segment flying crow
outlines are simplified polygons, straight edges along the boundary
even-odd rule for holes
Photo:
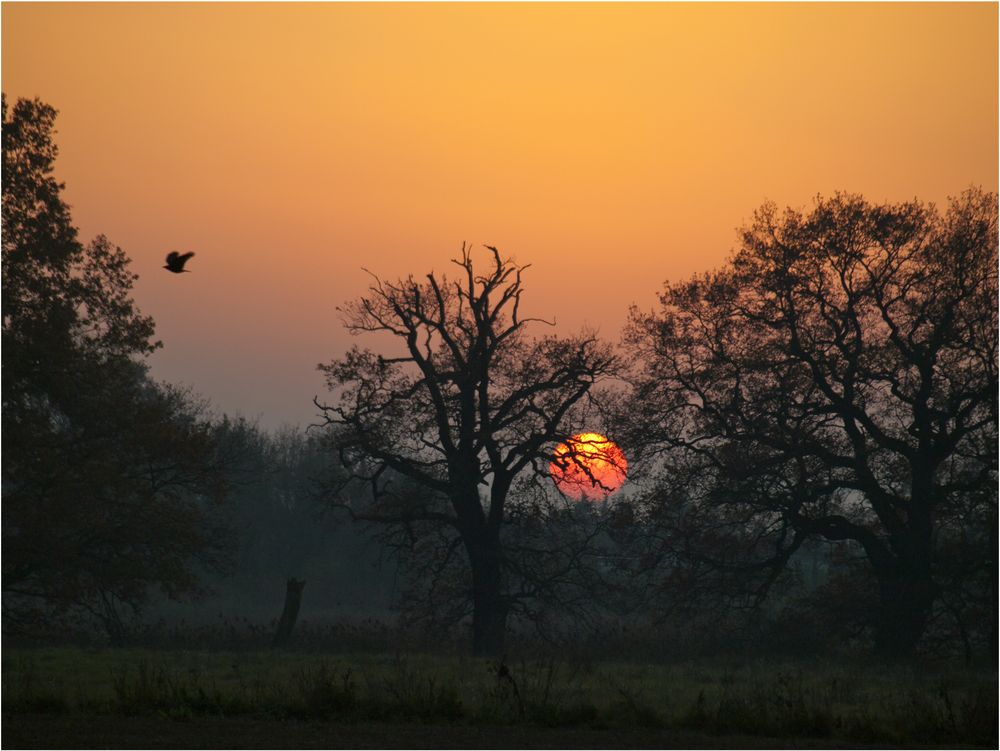
[[[180,273],[185,272],[184,265],[195,253],[189,252],[182,255],[175,251],[171,251],[166,257],[166,265],[162,267],[173,273]]]

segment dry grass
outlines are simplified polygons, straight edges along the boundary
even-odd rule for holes
[[[517,660],[500,663],[470,658],[417,654],[316,654],[300,651],[223,652],[42,648],[5,651],[3,663],[3,706],[6,713],[167,717],[171,718],[236,717],[387,723],[425,723],[502,726],[614,728],[640,727],[712,734],[838,740],[866,745],[997,746],[997,673],[927,665],[889,667],[847,663],[772,661],[699,661],[657,665],[591,661]]]

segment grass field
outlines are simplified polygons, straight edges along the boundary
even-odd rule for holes
[[[856,663],[707,660],[658,665],[586,660],[510,660],[503,664],[481,659],[418,654],[320,654],[301,651],[214,652],[124,649],[5,649],[3,663],[3,747],[53,746],[248,747],[386,746],[603,747],[808,746],[997,747],[997,672],[936,664],[893,667]]]

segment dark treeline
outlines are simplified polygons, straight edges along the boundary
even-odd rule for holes
[[[318,426],[269,432],[246,420],[219,416],[201,398],[151,377],[145,360],[157,347],[153,321],[134,308],[128,256],[104,237],[81,242],[53,175],[55,110],[37,101],[3,102],[3,620],[5,635],[47,641],[96,637],[116,644],[213,634],[270,645],[289,579],[301,601],[288,611],[337,640],[346,624],[437,647],[459,639],[481,655],[539,643],[657,658],[716,650],[873,651],[894,659],[928,651],[974,659],[997,645],[997,196],[972,188],[942,210],[919,202],[877,205],[847,193],[817,200],[808,213],[763,206],[746,227],[728,264],[713,273],[666,286],[654,311],[633,310],[625,336],[617,347],[588,332],[559,336],[520,313],[525,268],[497,251],[463,248],[452,273],[380,280],[339,312],[351,332],[390,334],[400,346],[391,356],[358,347],[321,366],[331,393],[316,400]],[[629,460],[629,485],[603,503],[574,503],[560,496],[549,474],[556,446],[583,430],[603,431],[621,446]]]

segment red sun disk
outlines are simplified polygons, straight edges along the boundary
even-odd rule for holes
[[[550,465],[550,473],[558,489],[564,496],[580,501],[601,501],[619,489],[627,477],[627,461],[620,447],[599,433],[580,433],[555,448],[553,460]]]

